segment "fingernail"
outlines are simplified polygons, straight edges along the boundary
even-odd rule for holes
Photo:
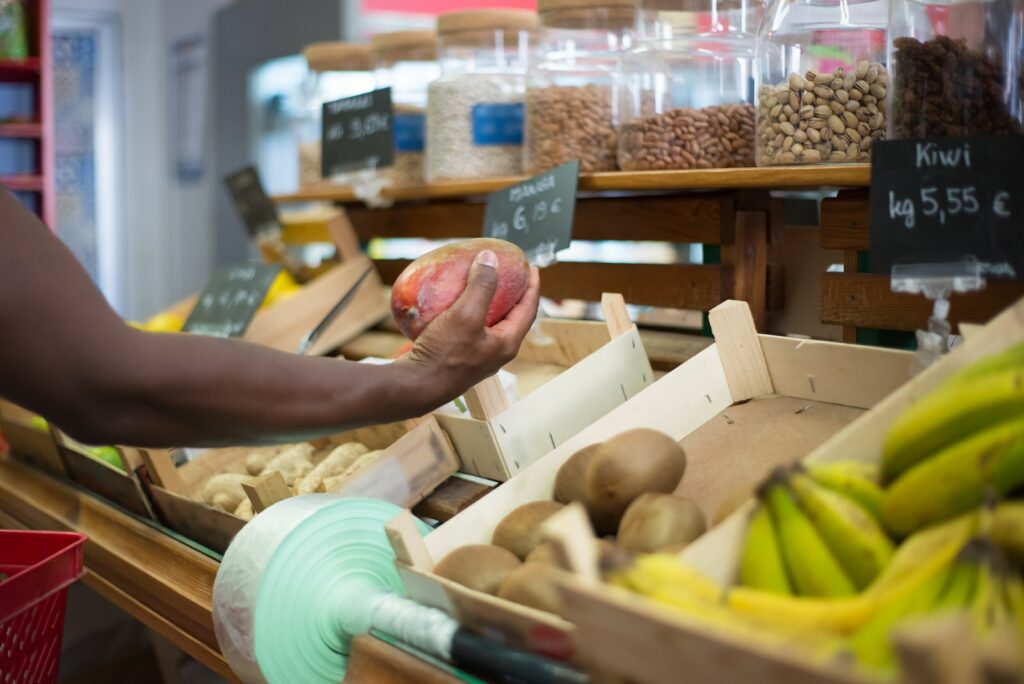
[[[489,250],[486,250],[479,253],[476,258],[477,263],[493,268],[498,268],[498,259],[495,253]]]

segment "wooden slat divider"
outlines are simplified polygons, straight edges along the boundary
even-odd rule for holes
[[[870,246],[870,208],[867,190],[850,190],[840,192],[836,198],[822,199],[820,212],[821,246],[825,249],[854,250],[868,250]]]
[[[926,328],[932,309],[932,302],[919,295],[898,294],[891,291],[890,279],[887,275],[859,273],[826,273],[821,275],[821,293],[819,317],[822,322],[828,324],[909,331]],[[988,321],[1014,301],[1024,295],[1024,281],[989,280],[986,289],[979,292],[952,296],[950,300],[950,321],[955,325],[962,321],[974,323]]]
[[[621,293],[629,304],[704,310],[712,308],[722,301],[732,296],[732,270],[729,266],[673,264],[635,264],[564,262],[545,268],[541,281],[541,292],[545,296],[557,299],[581,299],[589,301],[599,301],[603,292],[612,291]],[[379,260],[375,262],[384,283],[392,283],[410,262],[409,260]]]
[[[684,243],[719,243],[722,239],[723,196],[718,194],[688,196],[608,197],[582,199],[577,203],[573,238],[579,240],[627,240]],[[371,209],[361,206],[350,206],[347,211],[360,239],[364,241],[374,238],[468,238],[481,236],[485,207],[483,202],[435,201],[398,204],[387,210]]]

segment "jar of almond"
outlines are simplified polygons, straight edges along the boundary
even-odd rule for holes
[[[616,168],[617,139],[615,124],[615,83],[617,64],[623,50],[628,47],[635,16],[635,0],[538,0],[538,9],[542,30],[538,59],[528,73],[525,115],[524,166],[527,173],[535,173],[576,159],[580,161],[580,172],[610,171]]]

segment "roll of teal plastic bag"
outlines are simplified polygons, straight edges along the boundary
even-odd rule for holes
[[[28,56],[25,15],[22,0],[0,0],[0,59],[25,60]]]
[[[361,623],[370,596],[386,592],[404,596],[404,588],[394,565],[394,556],[383,526],[402,510],[397,506],[380,500],[344,499],[328,495],[316,494],[285,499],[259,514],[238,533],[227,550],[213,586],[213,618],[219,646],[237,676],[245,682],[335,684],[344,678],[350,639],[346,626]],[[421,535],[430,529],[420,524]]]

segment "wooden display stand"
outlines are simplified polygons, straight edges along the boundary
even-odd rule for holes
[[[731,501],[750,492],[772,468],[802,459],[910,379],[911,354],[906,352],[756,334],[748,307],[732,300],[717,307],[710,314],[716,342],[647,389],[603,417],[421,540],[410,533],[409,521],[396,520],[390,532],[407,592],[413,599],[451,612],[464,624],[477,629],[501,633],[520,645],[536,645],[538,635],[560,634],[565,643],[576,642],[576,632],[565,620],[462,587],[432,574],[433,564],[454,549],[468,544],[489,543],[496,525],[514,508],[531,501],[553,499],[554,480],[560,466],[579,449],[630,429],[643,427],[660,430],[680,442],[688,455],[687,471],[676,493],[694,499],[709,520],[715,520]],[[651,640],[644,653],[660,640]]]
[[[12,453],[38,467],[61,476],[67,476],[67,470],[53,436],[49,430],[33,424],[33,419],[39,418],[27,410],[0,398],[0,430]]]
[[[540,366],[555,370],[555,376],[515,403],[509,402],[498,379],[492,376],[466,393],[469,417],[437,414],[437,419],[451,437],[465,472],[500,481],[506,480],[654,382],[654,375],[636,328],[630,321],[621,295],[604,293],[601,298],[606,322],[567,321],[543,319],[539,329],[533,331],[508,369],[528,375]]]
[[[829,684],[857,681],[851,674],[808,664],[802,660],[718,634],[640,596],[603,586],[598,588],[573,582],[564,589],[565,607],[576,626],[586,661],[604,671],[648,684],[675,681],[684,667],[690,682],[748,681],[825,682]],[[1020,301],[951,353],[883,399],[806,456],[809,463],[854,459],[879,461],[882,443],[892,422],[913,403],[936,388],[944,380],[971,363],[1024,339],[1024,300]],[[749,502],[682,552],[681,558],[723,586],[730,586],[735,580],[739,558],[753,502]],[[746,349],[742,355],[746,368],[766,367],[772,379],[778,384],[778,374],[762,341],[766,364],[761,364],[754,349]],[[930,649],[934,657],[941,653],[941,647]],[[953,651],[969,646],[961,641]],[[927,678],[912,681],[938,681]]]
[[[369,427],[341,433],[315,443],[325,447],[358,440],[372,450],[380,449],[385,452],[331,493],[340,496],[380,498],[404,507],[411,507],[418,503],[456,471],[458,460],[443,431],[432,417],[414,424],[396,423]],[[245,460],[251,450],[245,446],[211,450],[175,469],[170,452],[138,450],[139,457],[145,464],[154,506],[159,516],[168,527],[214,550],[222,553],[246,521],[229,513],[211,507],[196,498],[200,489],[209,476],[220,473],[246,473]],[[271,500],[273,484],[256,488],[251,499],[269,504],[282,497],[278,495]]]
[[[923,296],[893,293],[888,275],[859,272],[860,254],[870,250],[870,208],[868,192],[864,190],[847,190],[839,193],[836,198],[823,200],[821,204],[821,245],[824,249],[843,250],[844,271],[840,273],[823,273],[821,277],[819,317],[822,323],[843,325],[843,341],[852,343],[857,342],[857,327],[907,331],[925,329],[932,312],[932,303]],[[950,298],[950,323],[955,326],[964,321],[977,323],[988,321],[1024,294],[1024,280],[1006,280],[988,279],[985,289],[978,292],[955,294]]]

